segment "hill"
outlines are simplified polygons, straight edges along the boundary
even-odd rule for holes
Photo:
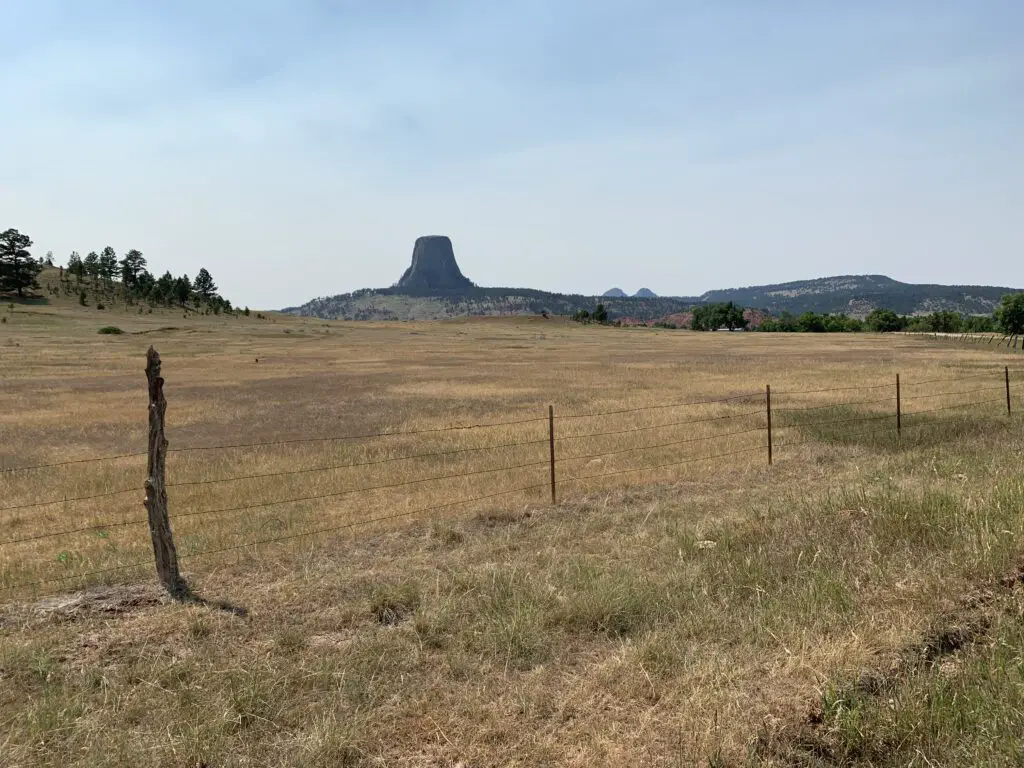
[[[449,237],[434,235],[416,239],[410,266],[394,286],[316,298],[300,306],[281,310],[294,315],[347,320],[425,320],[467,316],[518,315],[539,314],[570,315],[581,310],[593,310],[597,303],[604,303],[610,318],[643,324],[676,315],[702,303],[732,302],[751,309],[775,314],[786,312],[840,313],[863,317],[876,308],[886,308],[908,315],[946,310],[967,314],[991,314],[1004,294],[1015,290],[1008,287],[921,285],[903,283],[881,275],[846,275],[786,283],[709,291],[701,296],[659,297],[644,287],[631,297],[619,288],[612,288],[600,297],[556,293],[524,288],[479,287],[460,272]]]
[[[891,309],[900,314],[921,314],[945,310],[969,314],[991,314],[1002,296],[1018,289],[994,286],[956,286],[903,283],[882,275],[846,275],[777,284],[709,291],[698,298],[700,302],[709,303],[732,301],[743,306],[762,309],[772,313],[786,311],[798,314],[806,311],[840,313],[862,316],[879,307]]]

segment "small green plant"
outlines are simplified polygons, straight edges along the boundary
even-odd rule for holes
[[[98,332],[99,334],[110,335],[120,335],[124,333],[124,331],[118,327],[114,326],[106,326],[99,329]]]

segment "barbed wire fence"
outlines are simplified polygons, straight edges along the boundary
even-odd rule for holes
[[[114,487],[82,493],[62,491],[44,499],[0,504],[0,595],[9,596],[81,583],[110,582],[124,573],[153,567],[172,594],[187,589],[179,571],[178,557],[190,564],[241,551],[259,555],[260,548],[277,543],[319,539],[359,528],[492,505],[498,500],[519,499],[528,504],[558,503],[560,498],[642,474],[669,479],[682,467],[710,462],[772,464],[798,446],[887,436],[898,446],[914,431],[965,420],[964,415],[1011,421],[1015,413],[1012,382],[1020,376],[1005,366],[995,371],[915,381],[896,378],[880,384],[814,389],[766,390],[632,407],[561,414],[552,404],[539,415],[452,426],[232,442],[176,447],[163,443],[162,380],[157,391],[150,376],[150,449],[0,469],[0,479],[16,487],[18,480],[69,468],[118,467],[118,477],[138,472],[137,461],[146,457],[145,482],[125,480]],[[165,457],[192,462],[204,476],[166,479]],[[306,464],[308,454],[284,456],[288,468],[276,466],[283,456],[266,452],[314,449],[328,453],[328,460]],[[418,450],[365,447],[397,442],[403,445],[439,439],[450,444]],[[332,460],[329,452],[340,446],[360,446],[361,457]],[[126,509],[144,488],[147,515],[131,515]],[[337,476],[352,471],[368,480],[337,485]],[[249,485],[265,496],[245,501],[238,488]],[[154,551],[147,556],[145,539],[135,534],[148,528]],[[485,466],[458,466],[465,461],[484,462]],[[260,517],[278,509],[284,517]],[[218,464],[227,464],[232,471],[216,472]],[[35,515],[56,523],[43,527]],[[227,503],[208,505],[211,495]],[[472,446],[456,442],[472,435]]]

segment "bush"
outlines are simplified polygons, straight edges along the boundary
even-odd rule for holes
[[[98,332],[99,334],[112,335],[120,335],[124,333],[124,331],[118,327],[114,326],[106,326],[99,329]]]
[[[96,306],[97,310],[104,310],[105,306],[102,302],[98,302]]]
[[[87,306],[86,295],[86,291],[81,291],[78,298],[80,306]]]

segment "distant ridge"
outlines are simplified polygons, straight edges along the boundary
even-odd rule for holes
[[[920,314],[946,310],[969,314],[991,314],[1003,295],[1020,289],[1001,286],[968,286],[903,283],[883,275],[844,275],[784,283],[709,291],[698,298],[701,303],[732,301],[743,306],[765,310],[775,314],[786,311],[798,314],[806,311],[840,313],[861,316],[880,306],[901,314]]]
[[[348,320],[393,320],[438,319],[462,316],[522,315],[570,315],[581,310],[592,310],[600,300],[612,319],[648,321],[683,312],[699,304],[731,301],[749,309],[776,314],[788,312],[842,313],[862,318],[879,306],[907,315],[945,310],[968,314],[992,314],[1003,295],[1019,289],[996,286],[952,286],[902,283],[883,275],[846,275],[775,284],[716,290],[697,296],[659,297],[645,287],[631,297],[617,287],[599,297],[555,293],[525,288],[478,287],[463,274],[457,265],[451,240],[447,236],[435,235],[416,239],[411,263],[395,286],[382,289],[364,289],[353,293],[320,297],[302,305],[282,310],[296,315]]]

